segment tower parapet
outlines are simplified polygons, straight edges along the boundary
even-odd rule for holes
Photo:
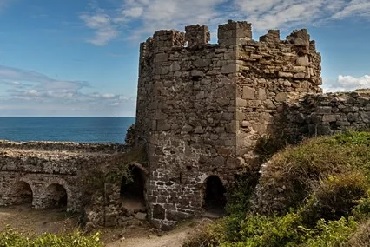
[[[244,42],[252,39],[252,28],[251,24],[245,21],[240,21],[236,22],[231,20],[229,20],[227,24],[221,25],[219,25],[218,32],[218,43],[222,46],[234,45],[243,44]]]
[[[210,34],[208,30],[208,27],[204,25],[190,25],[185,27],[185,38],[188,43],[188,47],[190,47],[200,45],[207,45],[210,40]]]

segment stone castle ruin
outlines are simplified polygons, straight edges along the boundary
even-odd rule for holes
[[[344,95],[321,95],[320,54],[315,50],[315,45],[305,29],[292,32],[286,39],[281,39],[279,30],[271,30],[257,41],[253,40],[251,26],[248,22],[229,22],[218,27],[218,44],[207,44],[211,37],[207,26],[194,25],[185,27],[185,32],[171,30],[155,32],[153,37],[141,44],[136,119],[136,145],[147,144],[149,164],[146,188],[146,198],[150,219],[160,227],[172,225],[180,219],[201,214],[210,207],[223,207],[225,203],[224,191],[235,180],[235,176],[252,168],[256,160],[255,146],[262,135],[274,135],[283,131],[289,134],[293,140],[303,135],[328,134],[350,127],[365,127],[370,121],[370,104],[368,95],[363,96],[359,93]]]
[[[124,225],[126,220],[133,215],[143,217],[143,210],[147,212],[147,218],[159,228],[166,229],[183,219],[201,215],[207,212],[212,215],[222,213],[226,202],[226,192],[238,175],[256,169],[259,164],[256,146],[263,135],[278,139],[282,133],[290,140],[296,141],[305,136],[331,134],[350,128],[367,128],[370,122],[370,106],[369,93],[362,91],[347,93],[321,94],[320,55],[305,29],[292,32],[286,39],[281,39],[279,30],[271,30],[257,41],[252,38],[251,23],[230,21],[218,27],[218,44],[208,44],[210,36],[207,26],[194,25],[185,27],[185,32],[171,30],[155,32],[153,37],[141,44],[135,130],[130,132],[131,143],[137,148],[145,147],[147,162],[131,164],[130,169],[132,180],[127,186],[125,179],[104,183],[104,196],[94,198],[93,206],[85,210],[88,221],[94,224],[107,226]],[[65,165],[56,165],[44,161],[39,163],[35,157],[31,163],[20,154],[12,159],[22,163],[14,166],[4,165],[0,166],[0,205],[8,205],[21,198],[28,198],[35,207],[46,207],[51,194],[47,192],[51,184],[61,184],[51,188],[57,201],[71,208],[79,208],[79,186],[66,185],[80,183],[80,176],[68,173],[70,169],[84,169],[76,163],[69,162],[70,167],[65,169]],[[125,148],[111,148],[92,156],[90,151],[80,155],[96,163],[117,152],[125,152]],[[19,182],[22,194],[6,189]],[[5,165],[9,152],[0,155],[0,161]],[[58,152],[59,157],[71,157],[68,153]],[[31,191],[36,197],[30,197]],[[58,163],[66,164],[59,159]],[[66,194],[69,199],[65,202]]]

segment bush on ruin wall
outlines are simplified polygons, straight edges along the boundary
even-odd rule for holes
[[[273,156],[269,161],[262,166],[261,171],[261,176],[256,191],[257,196],[256,201],[257,212],[271,214],[285,214],[289,208],[296,208],[302,205],[310,194],[320,185],[320,181],[324,180],[331,176],[336,176],[342,174],[347,174],[352,176],[352,172],[362,173],[368,175],[370,172],[370,132],[347,132],[343,134],[330,137],[322,137],[310,139],[306,141],[302,144],[294,147],[289,147]],[[341,180],[345,181],[343,175]]]

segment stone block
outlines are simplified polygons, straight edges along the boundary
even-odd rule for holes
[[[267,99],[266,90],[263,88],[259,88],[258,93],[258,99],[263,100]]]
[[[166,53],[159,53],[155,55],[154,62],[157,63],[161,63],[167,61],[168,61],[168,54]]]
[[[307,56],[301,56],[303,57],[298,57],[296,60],[296,64],[302,66],[307,66],[309,65],[309,61]]]
[[[285,92],[280,92],[276,94],[275,99],[277,102],[283,102],[287,100],[287,93]]]
[[[252,88],[248,86],[243,86],[243,93],[242,98],[245,99],[255,99],[255,92],[254,88]]]
[[[189,218],[189,214],[188,213],[174,210],[168,210],[167,213],[167,219],[171,221],[178,221],[183,220]]]
[[[307,68],[308,67],[302,66],[294,66],[293,69],[294,72],[306,72]]]
[[[227,65],[223,65],[221,68],[221,73],[223,74],[236,73],[236,64],[226,64]]]
[[[245,121],[241,121],[241,124],[240,124],[242,128],[248,128],[249,126],[249,122],[244,120]]]
[[[180,66],[179,62],[176,61],[172,63],[169,68],[169,71],[174,72],[179,71],[181,70],[181,66]]]
[[[203,77],[204,76],[204,72],[202,71],[196,70],[192,70],[191,73],[191,77]]]
[[[294,75],[292,74],[294,73],[288,72],[279,71],[278,74],[279,77],[286,78],[293,78]]]
[[[332,123],[330,122],[335,122],[337,120],[337,116],[335,115],[330,114],[328,115],[324,115],[322,119],[323,122]]]
[[[302,72],[298,72],[300,73],[295,73],[294,76],[295,79],[304,79],[306,77],[306,73]]]
[[[276,106],[272,100],[268,99],[264,102],[265,107],[270,110],[276,109]]]
[[[236,106],[242,107],[246,107],[247,105],[247,100],[237,97],[236,100]]]

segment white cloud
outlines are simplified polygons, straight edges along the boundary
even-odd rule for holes
[[[367,0],[352,0],[339,11],[334,14],[333,17],[334,18],[342,19],[348,17],[348,16],[357,15],[368,17],[370,17],[370,2]]]
[[[95,45],[99,45],[98,46],[107,44],[109,41],[117,37],[118,33],[117,27],[116,27],[112,21],[112,20],[108,15],[101,11],[99,11],[96,13],[89,14],[85,13],[83,14],[79,17],[83,20],[87,27],[94,30],[95,34],[93,38],[88,39],[88,42]]]
[[[358,89],[369,89],[370,87],[370,75],[365,75],[361,77],[355,77],[347,75],[346,76],[340,75],[339,75],[336,81],[330,83],[324,84],[323,85],[325,91],[335,92],[336,91],[352,91]]]
[[[8,67],[0,65],[0,86],[0,101],[0,105],[5,109],[14,109],[14,112],[20,112],[27,115],[32,114],[32,112],[41,112],[53,106],[56,110],[52,113],[45,113],[45,115],[51,114],[54,115],[63,115],[70,114],[72,109],[80,109],[75,113],[82,116],[91,115],[103,115],[107,116],[118,115],[134,115],[135,98],[107,92],[91,92],[92,88],[88,82],[81,81],[59,80],[52,78],[37,72]],[[0,108],[0,116],[5,114]],[[33,109],[30,114],[30,109]]]
[[[133,6],[135,7],[131,7],[127,9],[122,10],[122,13],[123,17],[130,18],[138,18],[142,16],[143,12],[143,7],[137,6]]]
[[[337,0],[333,1],[321,0],[209,0],[189,0],[185,1],[181,0],[124,0],[120,9],[110,10],[104,10],[98,9],[89,14],[85,14],[81,16],[87,26],[95,30],[96,34],[95,38],[89,41],[94,44],[101,45],[107,44],[111,40],[118,37],[119,33],[125,34],[127,38],[135,38],[144,39],[156,30],[167,29],[178,29],[183,30],[184,25],[195,24],[206,24],[211,26],[215,26],[224,22],[228,19],[247,20],[253,24],[254,30],[261,31],[277,28],[295,28],[304,25],[309,25],[317,23],[321,23],[325,20],[344,18],[355,16],[366,18],[370,18],[370,2],[367,0]],[[135,25],[126,25],[130,22],[135,22]],[[133,30],[126,28],[130,26],[135,28]]]

